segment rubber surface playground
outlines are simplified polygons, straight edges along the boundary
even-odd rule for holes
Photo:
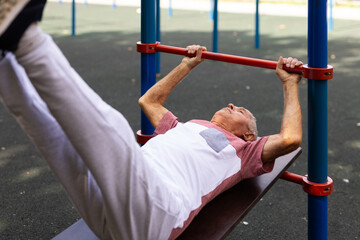
[[[135,132],[140,129],[140,109],[136,103],[140,95],[140,54],[136,52],[136,42],[140,40],[140,16],[137,7],[117,7],[94,5],[77,5],[77,37],[71,37],[71,11],[70,4],[48,3],[42,25],[43,30],[51,34],[76,70],[101,97],[125,116]],[[360,20],[334,20],[334,31],[329,32],[328,52],[330,64],[334,66],[334,79],[328,81],[328,174],[334,181],[334,191],[328,198],[328,234],[330,240],[351,239],[360,239],[360,92],[360,30]],[[68,227],[80,218],[57,180],[30,141],[4,107],[0,105],[0,239],[50,239]],[[231,102],[250,109],[256,117],[260,136],[279,132],[283,107],[282,87],[273,70],[266,70],[219,62],[205,61],[174,89],[165,106],[171,110],[183,121],[196,118],[209,120],[215,111]],[[261,48],[256,50],[254,46],[254,14],[224,13],[219,12],[219,52],[271,60],[277,60],[280,55],[297,57],[307,63],[307,18],[261,15]],[[299,185],[279,180],[226,239],[307,239],[307,196]],[[212,41],[211,37],[212,25],[207,11],[173,10],[173,18],[168,18],[167,9],[162,9],[162,44],[184,47],[190,44],[206,45],[211,52]],[[303,79],[300,86],[300,99],[303,111],[303,152],[289,171],[303,175],[307,174],[307,80]],[[180,56],[162,54],[162,75],[166,74],[182,60]]]

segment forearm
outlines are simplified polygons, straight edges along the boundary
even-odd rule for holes
[[[284,83],[283,82],[284,98],[284,110],[281,128],[280,134],[284,141],[287,141],[296,145],[300,145],[302,140],[302,117],[301,108],[299,100],[299,90],[298,83],[288,82]]]
[[[168,111],[164,106],[165,101],[174,88],[181,80],[185,78],[192,69],[202,62],[201,55],[202,55],[202,51],[206,51],[206,48],[199,45],[194,45],[186,47],[189,54],[196,53],[196,56],[191,58],[189,57],[184,57],[179,65],[176,67],[167,75],[153,86],[140,98],[138,102],[140,106],[152,124],[155,128],[159,123],[163,117]]]
[[[182,63],[175,68],[166,76],[149,89],[139,100],[138,102],[141,108],[153,126],[156,128],[159,123],[163,117],[168,111],[164,106],[164,104],[167,98],[176,85],[183,79],[184,79],[191,70],[186,64]]]
[[[181,63],[176,67],[167,75],[148,90],[141,98],[146,104],[158,104],[163,106],[167,98],[174,88],[180,81],[186,77],[191,70],[186,64],[182,63]]]
[[[282,69],[282,65],[286,64],[291,67],[300,66],[302,62],[292,58],[284,59],[280,57],[277,65],[276,72],[283,85],[284,99],[284,110],[280,133],[270,136],[264,146],[262,153],[262,160],[264,163],[275,160],[278,157],[293,151],[299,147],[302,141],[302,117],[301,108],[299,100],[299,83],[301,79],[301,76],[296,74],[290,74]]]

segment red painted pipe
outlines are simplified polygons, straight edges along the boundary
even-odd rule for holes
[[[277,65],[276,61],[265,60],[261,59],[251,58],[239,56],[210,52],[206,51],[202,53],[202,58],[206,59],[238,64],[256,67],[271,69],[275,70]],[[196,55],[194,54],[188,54],[186,49],[177,47],[170,46],[158,44],[155,47],[155,51],[168,53],[186,56],[193,57]],[[285,66],[283,66],[283,69],[289,72],[294,73],[303,74],[303,67],[301,66],[293,68],[288,68]]]
[[[289,172],[284,172],[282,176],[279,178],[281,178],[288,181],[295,183],[300,184],[302,185],[304,181],[304,176],[303,176]]]

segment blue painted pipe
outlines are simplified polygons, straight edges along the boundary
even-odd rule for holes
[[[73,0],[72,3],[72,36],[75,36],[76,34],[76,5],[75,0]]]
[[[308,154],[308,175],[309,181],[317,183],[323,183],[327,182],[327,159],[328,149],[327,96],[327,81],[321,81],[314,79],[308,79],[308,143],[309,147]],[[327,5],[326,0],[309,0],[308,7],[308,61],[309,67],[322,68],[327,67],[327,14],[326,16]],[[308,239],[313,240],[327,240],[327,196],[321,197],[308,195]]]
[[[255,48],[258,49],[260,48],[260,38],[259,21],[259,0],[256,0],[256,5],[255,22]]]
[[[168,17],[171,18],[172,16],[172,2],[173,1],[169,0],[168,14]]]
[[[333,0],[330,0],[329,9],[329,31],[332,31],[334,29],[333,22]]]
[[[161,42],[161,15],[160,0],[156,0],[156,41]],[[156,55],[156,74],[160,74],[161,70],[161,57],[160,52],[157,52]]]
[[[308,95],[309,99],[309,108],[310,112],[309,121],[310,126],[309,131],[311,137],[309,140],[310,156],[315,158],[310,163],[309,175],[310,181],[322,183],[327,181],[327,81],[323,81],[309,80],[309,87]],[[309,8],[308,31],[308,63],[309,67],[322,68],[327,68],[327,30],[326,7],[326,0],[309,0]]]
[[[214,4],[213,11],[213,44],[212,51],[214,52],[218,52],[218,0],[213,0]]]
[[[141,0],[141,43],[156,43],[155,24],[155,0]],[[155,53],[141,53],[141,96],[150,88],[156,83],[156,74]],[[142,134],[149,135],[153,134],[154,128],[143,112],[141,112],[141,130]]]
[[[214,20],[214,0],[210,0],[210,5],[209,16],[209,20]]]

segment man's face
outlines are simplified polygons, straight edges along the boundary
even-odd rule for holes
[[[242,138],[245,133],[249,132],[249,122],[254,118],[251,112],[248,110],[242,107],[237,107],[230,103],[227,107],[221,109],[215,113],[211,121],[212,122],[237,136]]]

